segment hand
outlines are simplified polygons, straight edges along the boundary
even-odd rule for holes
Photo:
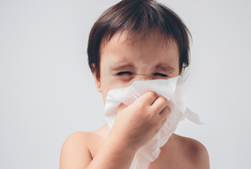
[[[152,139],[158,132],[164,124],[170,112],[170,108],[167,105],[168,101],[165,97],[159,96],[153,91],[149,91],[143,95],[137,100],[129,106],[122,103],[119,108],[115,121],[111,130],[109,134],[114,136],[121,142],[125,143],[129,147],[136,151],[142,146]]]

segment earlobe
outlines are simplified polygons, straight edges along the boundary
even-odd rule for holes
[[[95,74],[94,76],[95,80],[95,84],[97,89],[100,93],[102,93],[101,86],[99,79],[98,80]]]
[[[94,63],[92,65],[92,70],[95,82],[95,85],[97,89],[100,93],[102,92],[101,87],[100,78],[97,78],[96,71]]]

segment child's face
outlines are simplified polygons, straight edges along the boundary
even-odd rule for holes
[[[113,89],[118,88],[130,86],[134,81],[139,80],[167,79],[174,77],[179,75],[179,56],[178,47],[175,41],[171,41],[167,44],[162,40],[159,34],[151,34],[147,41],[139,39],[135,40],[133,44],[131,40],[126,40],[126,35],[124,34],[120,35],[119,33],[115,33],[109,42],[102,46],[101,45],[100,54],[101,58],[100,65],[100,79],[97,79],[94,74],[96,86],[99,92],[102,92],[104,103],[108,92]]]

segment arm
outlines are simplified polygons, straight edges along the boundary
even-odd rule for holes
[[[136,150],[134,150],[127,145],[127,144],[122,141],[118,140],[118,139],[111,135],[108,135],[95,157],[87,168],[88,169],[119,169],[117,168],[124,169],[129,169],[134,157]]]
[[[122,141],[117,140],[116,136],[109,135],[104,141],[100,149],[96,155],[94,159],[92,159],[87,143],[88,135],[84,132],[76,132],[69,136],[66,140],[62,148],[60,159],[60,169],[115,169],[119,168],[124,169],[128,169],[131,164],[136,151],[130,148]]]
[[[156,93],[149,91],[129,106],[121,105],[116,116],[116,118],[112,128],[108,136],[107,136],[93,160],[91,156],[87,144],[88,138],[87,133],[83,134],[75,133],[67,138],[63,146],[61,154],[60,165],[60,169],[128,169],[133,161],[133,158],[138,149],[148,142],[158,132],[165,122],[167,116],[170,112],[170,109],[167,105],[168,101],[163,97],[159,96],[158,97]]]

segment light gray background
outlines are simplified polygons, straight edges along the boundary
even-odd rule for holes
[[[103,113],[103,101],[100,93],[96,91],[93,78],[88,66],[86,50],[89,31],[97,18],[106,9],[118,0],[20,0],[0,0],[0,169],[50,169],[59,167],[59,158],[62,145],[67,136],[76,131],[94,131],[105,124]],[[192,54],[190,73],[186,83],[188,107],[199,114],[205,125],[196,125],[187,120],[181,122],[175,133],[185,136],[191,137],[198,140],[204,144],[208,150],[212,169],[247,169],[251,168],[250,162],[251,156],[251,140],[250,131],[251,105],[250,101],[251,89],[250,63],[251,15],[251,0],[167,0],[162,2],[172,8],[182,18],[193,35]]]

